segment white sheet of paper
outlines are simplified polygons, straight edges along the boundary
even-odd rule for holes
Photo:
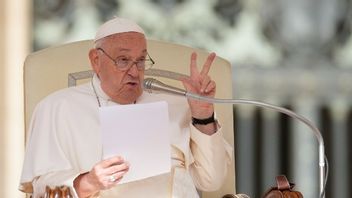
[[[154,102],[156,103],[126,105],[106,106],[100,108],[100,119],[102,130],[103,152],[104,159],[113,156],[119,155],[121,156],[130,163],[130,169],[124,176],[120,183],[125,183],[165,173],[170,172],[171,166],[170,141],[169,128],[168,106],[166,102]]]

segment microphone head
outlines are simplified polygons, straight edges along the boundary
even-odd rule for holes
[[[145,80],[144,78],[143,86],[144,90],[148,92],[149,93],[161,92],[169,94],[185,96],[187,92],[185,90],[175,87],[167,85],[163,83],[156,79],[152,78],[146,78]]]
[[[154,84],[157,83],[161,83],[161,82],[153,78],[148,78],[144,79],[143,85],[143,89],[149,93],[152,93],[153,87]]]

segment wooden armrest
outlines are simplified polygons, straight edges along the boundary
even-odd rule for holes
[[[63,186],[51,188],[48,186],[46,186],[46,191],[43,198],[72,198],[73,196],[71,195],[70,188],[66,186]]]

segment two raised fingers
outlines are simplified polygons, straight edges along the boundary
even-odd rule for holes
[[[193,82],[193,84],[198,84],[200,93],[208,93],[214,90],[216,85],[214,81],[213,82],[208,74],[210,70],[212,64],[216,56],[216,54],[214,53],[210,53],[207,58],[200,72],[199,71],[197,65],[197,55],[194,51],[191,55],[191,62],[190,71],[191,75],[190,77]]]
[[[203,66],[200,72],[199,71],[197,65],[197,55],[194,51],[191,55],[191,64],[190,69],[191,79],[192,77],[203,76],[208,75],[209,72],[212,64],[216,56],[216,54],[214,53],[210,53],[207,58],[206,61]]]

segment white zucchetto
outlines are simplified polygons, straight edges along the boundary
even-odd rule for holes
[[[114,18],[106,22],[102,25],[99,28],[96,33],[96,35],[94,41],[95,42],[98,40],[111,35],[119,33],[132,32],[136,32],[140,33],[145,34],[144,31],[138,24],[131,20],[123,18],[117,17]]]

